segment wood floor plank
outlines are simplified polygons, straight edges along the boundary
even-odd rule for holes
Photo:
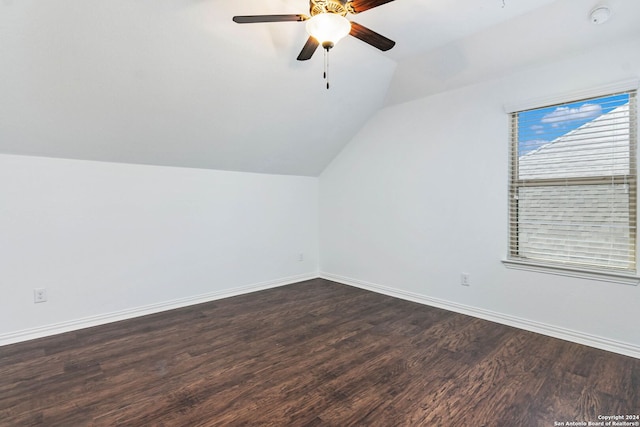
[[[597,415],[631,413],[640,409],[640,360],[618,355],[439,309],[381,295],[319,279],[8,346],[0,347],[0,426],[339,426],[551,426],[556,421],[597,421]]]

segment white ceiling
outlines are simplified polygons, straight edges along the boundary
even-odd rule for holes
[[[590,25],[586,16],[598,0],[504,0],[474,0],[397,0],[350,18],[396,41],[394,49],[382,53],[354,38],[343,39],[330,53],[331,90],[324,89],[322,53],[319,49],[309,62],[295,60],[307,37],[302,22],[236,25],[231,19],[233,15],[308,13],[307,0],[0,0],[0,153],[22,154],[106,161],[317,176],[372,115],[385,106],[436,93],[579,52],[616,39],[640,36],[640,0],[607,0],[615,15],[603,26]]]

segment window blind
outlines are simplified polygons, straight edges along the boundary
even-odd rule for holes
[[[636,272],[636,206],[637,183],[636,170],[637,111],[636,90],[510,113],[511,141],[509,199],[509,259],[598,270]]]

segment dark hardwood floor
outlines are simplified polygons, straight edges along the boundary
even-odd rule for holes
[[[569,421],[598,421],[598,415],[631,415],[640,413],[640,360],[574,344],[482,320],[381,295],[319,279],[306,282],[8,346],[0,347],[0,424],[4,426],[225,426],[229,425],[320,426],[552,426]]]

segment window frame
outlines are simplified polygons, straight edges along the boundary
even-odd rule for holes
[[[551,99],[531,101],[517,105],[505,107],[508,119],[509,138],[508,209],[507,257],[501,261],[505,266],[511,268],[619,283],[638,285],[640,278],[638,274],[638,241],[637,230],[638,200],[638,166],[637,162],[638,126],[638,80],[633,80],[588,91],[555,97]],[[636,201],[629,204],[629,213],[630,245],[633,249],[633,260],[628,269],[611,269],[560,260],[556,262],[522,257],[518,251],[519,247],[518,243],[514,244],[512,239],[520,239],[518,224],[518,210],[514,207],[512,199],[518,188],[535,186],[600,185],[605,182],[609,184],[628,184],[630,199]],[[554,178],[521,179],[519,175],[519,154],[518,121],[520,113],[541,108],[559,106],[576,102],[586,101],[622,93],[630,93],[629,112],[630,127],[629,162],[629,176],[618,176],[614,175]]]

